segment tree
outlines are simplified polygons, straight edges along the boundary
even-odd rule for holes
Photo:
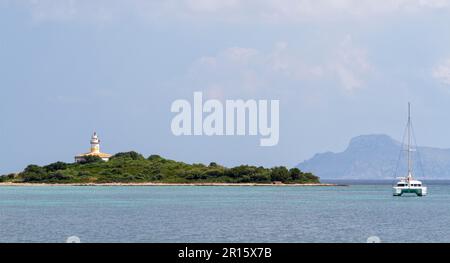
[[[62,172],[58,171],[57,172],[51,173],[48,177],[48,179],[53,180],[51,179],[56,180],[68,180],[72,178],[70,175],[67,175]]]
[[[129,151],[131,152],[123,152],[115,154],[112,158],[113,159],[121,158],[124,159],[139,160],[143,160],[145,159],[144,156],[134,151]]]
[[[88,155],[90,156],[85,156],[83,161],[79,163],[83,164],[98,163],[100,163],[104,161],[98,156]]]
[[[161,156],[157,155],[150,155],[148,158],[148,160],[153,161],[160,160],[163,158]]]
[[[309,182],[318,183],[320,182],[320,178],[316,176],[311,173],[305,173],[303,174],[302,175],[302,181]]]
[[[224,175],[224,171],[222,169],[218,168],[211,168],[204,172],[204,174],[208,177],[220,177]]]
[[[262,171],[250,176],[252,182],[269,182],[271,181],[270,172],[266,171]]]
[[[286,182],[290,179],[289,172],[287,168],[283,166],[279,166],[281,167],[276,167],[272,168],[271,173],[271,181],[277,181]]]
[[[67,168],[68,166],[68,164],[63,162],[57,162],[55,163],[50,164],[46,166],[43,167],[47,170],[47,171],[52,172],[60,170],[63,170]]]
[[[23,173],[30,174],[35,174],[42,175],[46,173],[45,169],[37,165],[28,165],[25,169]]]
[[[234,167],[226,171],[226,175],[233,178],[239,178],[245,176],[249,176],[253,175],[257,173],[258,168],[257,168],[253,166],[243,165],[239,165],[241,166]]]
[[[289,170],[289,172],[291,179],[295,181],[295,180],[299,180],[301,176],[301,171],[297,168],[293,168]]]

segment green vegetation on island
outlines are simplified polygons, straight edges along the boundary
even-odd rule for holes
[[[288,169],[282,166],[270,168],[243,165],[231,168],[227,168],[216,163],[205,164],[188,164],[166,159],[154,154],[147,158],[136,152],[117,153],[107,162],[103,161],[98,157],[90,156],[82,163],[68,163],[58,162],[44,166],[30,165],[21,173],[1,176],[0,182],[25,183],[99,183],[213,183],[270,183],[279,182],[290,184],[319,183],[319,178],[310,173],[304,173],[296,168]]]

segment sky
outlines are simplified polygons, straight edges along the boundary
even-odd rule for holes
[[[29,163],[42,165],[58,161],[72,162],[74,155],[88,151],[90,135],[97,130],[102,141],[102,152],[113,153],[134,150],[146,155],[154,154],[189,163],[208,163],[214,161],[228,166],[246,164],[270,166],[285,165],[291,167],[319,152],[344,150],[352,137],[364,134],[383,133],[400,140],[406,123],[407,101],[411,101],[418,144],[450,149],[450,125],[447,115],[450,110],[450,0],[231,0],[227,1],[211,0],[0,0],[0,174],[21,171]],[[276,147],[259,147],[259,136],[174,136],[169,128],[174,115],[170,110],[172,102],[179,99],[193,100],[194,91],[202,91],[206,99],[276,99],[280,101],[280,141]]]

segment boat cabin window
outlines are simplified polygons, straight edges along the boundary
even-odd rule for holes
[[[400,187],[405,187],[409,185],[402,183],[398,183],[397,186]],[[420,187],[423,185],[419,184],[411,184],[412,187]]]

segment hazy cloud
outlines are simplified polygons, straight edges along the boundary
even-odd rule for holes
[[[352,91],[356,89],[361,88],[364,84],[364,78],[372,69],[367,57],[367,52],[363,49],[355,46],[350,36],[347,36],[341,43],[338,47],[335,61],[332,62],[331,66],[331,70],[334,70],[337,75],[342,87],[347,91]]]
[[[355,46],[349,35],[338,45],[327,51],[331,55],[313,62],[302,56],[301,47],[291,48],[287,42],[277,42],[271,51],[265,52],[252,48],[232,47],[223,50],[212,56],[204,56],[195,61],[189,71],[190,79],[207,89],[213,89],[212,94],[221,94],[235,90],[247,92],[253,92],[262,89],[281,89],[293,86],[308,88],[307,86],[301,85],[303,81],[314,82],[329,80],[341,84],[335,86],[346,92],[352,92],[364,86],[364,80],[370,73],[373,67],[368,61],[365,50]]]
[[[450,59],[447,59],[435,67],[434,68],[432,71],[432,76],[438,81],[442,84],[446,85],[450,85]]]
[[[151,1],[141,0],[29,0],[24,2],[12,1],[6,1],[11,5],[22,5],[29,9],[36,20],[73,20],[78,19],[82,20],[101,21],[120,20],[131,16],[157,23],[163,21],[185,19],[205,19],[232,22],[273,22],[277,23],[294,22],[309,20],[360,18],[403,13],[418,13],[426,10],[443,9],[449,10],[450,0],[381,0],[377,1],[369,0],[229,0],[225,1],[219,0],[155,0]]]

